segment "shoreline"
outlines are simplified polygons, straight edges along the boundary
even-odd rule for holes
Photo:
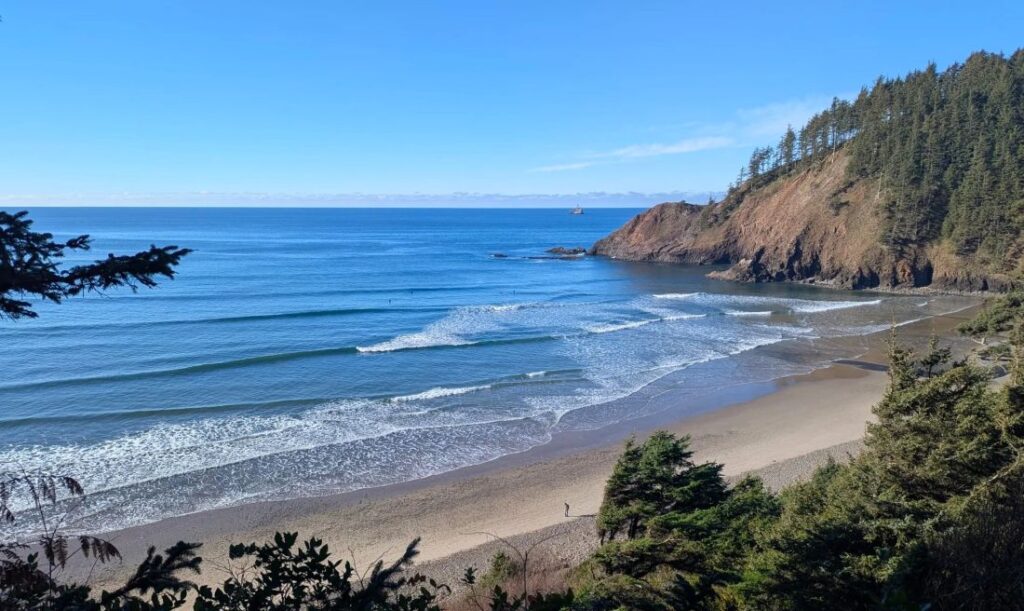
[[[846,453],[857,453],[871,409],[885,389],[884,342],[887,331],[859,337],[868,349],[857,359],[842,359],[808,373],[784,377],[767,384],[746,384],[724,388],[701,412],[665,421],[665,415],[622,422],[594,431],[561,434],[542,446],[477,465],[405,483],[320,497],[261,502],[203,511],[109,533],[105,536],[122,550],[124,563],[71,569],[99,584],[114,582],[132,569],[150,544],[162,549],[179,540],[202,542],[207,569],[195,581],[207,584],[221,581],[229,543],[269,540],[275,531],[298,531],[303,538],[318,537],[330,545],[336,557],[351,560],[363,569],[379,558],[396,558],[415,537],[422,536],[417,567],[454,585],[466,565],[482,570],[498,547],[492,535],[526,542],[557,534],[556,561],[564,567],[585,557],[596,544],[592,521],[585,517],[598,511],[605,482],[626,437],[662,428],[678,434],[690,434],[697,459],[723,462],[725,475],[732,478],[747,472],[759,472],[769,486],[776,489],[807,475],[830,456],[840,460]],[[955,324],[970,317],[975,307],[924,319],[900,327],[900,337],[917,348],[932,334],[948,339]],[[574,518],[565,518],[563,502],[569,502]]]

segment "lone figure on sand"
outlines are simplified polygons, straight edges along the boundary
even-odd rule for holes
[[[569,517],[570,507],[570,506],[566,501],[564,504],[564,513],[565,517]]]

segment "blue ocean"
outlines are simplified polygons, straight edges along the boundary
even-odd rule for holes
[[[153,290],[120,290],[38,307],[38,320],[0,321],[0,470],[43,468],[75,474],[89,493],[66,517],[73,528],[104,530],[247,501],[321,495],[414,480],[544,445],[559,433],[600,429],[666,409],[645,388],[675,388],[679,415],[722,386],[768,381],[825,365],[833,358],[857,356],[849,340],[899,323],[962,307],[956,299],[840,292],[804,286],[741,285],[706,280],[707,268],[624,262],[594,257],[557,258],[545,252],[553,246],[590,246],[638,211],[596,208],[576,217],[561,209],[67,209],[34,209],[35,228],[65,238],[86,232],[95,238],[91,258],[167,244],[192,248],[176,279]]]

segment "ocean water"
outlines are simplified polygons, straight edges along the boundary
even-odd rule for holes
[[[72,530],[105,530],[253,500],[320,495],[412,480],[537,447],[561,431],[595,429],[666,408],[644,396],[654,382],[677,390],[677,410],[726,385],[769,380],[826,364],[832,357],[855,356],[839,338],[863,335],[899,323],[964,307],[958,299],[847,293],[802,286],[743,285],[708,281],[705,268],[621,262],[602,258],[546,259],[545,249],[555,246],[588,246],[636,214],[634,210],[591,210],[579,217],[562,210],[176,209],[37,209],[36,226],[61,238],[88,232],[96,241],[90,258],[164,243],[194,248],[175,281],[135,293],[123,290],[39,307],[40,319],[0,323],[0,469],[44,469],[75,474],[89,492],[85,500],[61,507]]]

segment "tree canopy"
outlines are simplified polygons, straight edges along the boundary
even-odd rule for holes
[[[1024,247],[1020,239],[1024,223],[1024,48],[1008,56],[980,51],[940,72],[934,64],[900,78],[880,78],[870,87],[864,87],[854,101],[834,99],[830,107],[813,116],[802,128],[787,131],[776,147],[756,148],[729,193],[733,199],[742,198],[746,192],[809,164],[830,162],[841,147],[848,151],[847,180],[873,180],[884,227],[878,241],[897,253],[943,239],[957,255],[972,257],[991,270],[1006,271],[1016,266]]]
[[[107,258],[88,264],[75,266],[65,269],[60,266],[61,260],[69,251],[88,251],[92,247],[89,235],[80,235],[63,242],[55,241],[52,234],[35,232],[26,211],[11,213],[0,211],[0,318],[16,319],[38,317],[30,298],[59,303],[68,297],[125,286],[135,290],[139,287],[155,287],[159,277],[171,278],[175,276],[175,268],[191,250],[174,246],[151,246],[148,250],[129,255],[108,254]]]
[[[846,463],[829,462],[808,480],[773,494],[751,477],[727,487],[714,463],[694,464],[686,439],[659,432],[642,444],[629,442],[610,479],[597,525],[603,534],[627,533],[628,539],[607,541],[578,572],[574,586],[581,608],[634,609],[972,609],[1021,608],[1024,600],[1024,398],[1024,334],[1013,332],[1009,339],[1015,358],[1006,383],[999,389],[991,385],[991,372],[965,361],[951,362],[950,351],[934,342],[919,356],[892,339],[890,343],[890,384],[874,411],[876,421],[868,425],[864,452]]]

